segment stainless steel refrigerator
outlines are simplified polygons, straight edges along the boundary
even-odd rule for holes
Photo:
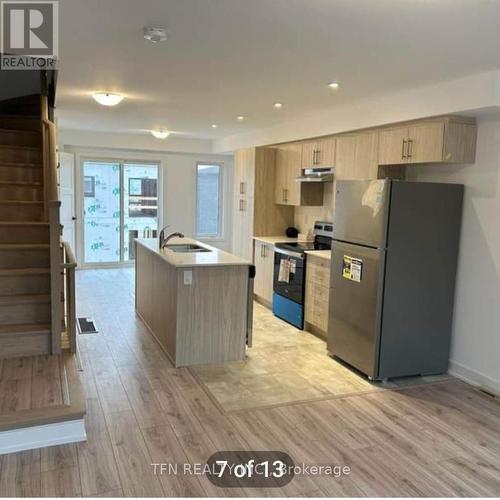
[[[383,379],[406,376],[435,374],[447,372],[453,312],[455,282],[462,212],[463,185],[383,180],[359,181],[340,181],[336,181],[334,235],[332,250],[329,317],[327,347],[329,352],[362,372],[372,379]]]

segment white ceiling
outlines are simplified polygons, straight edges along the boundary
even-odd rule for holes
[[[328,107],[353,103],[357,100],[472,74],[500,66],[500,0],[61,0],[60,67],[57,106],[58,123],[62,128],[100,131],[145,133],[152,128],[165,128],[176,132],[178,137],[219,138],[269,126]],[[127,98],[116,108],[100,107],[89,96],[97,89],[122,92]],[[167,26],[169,40],[155,45],[143,39],[142,28],[150,23]],[[342,82],[340,90],[332,91],[326,86],[332,79]],[[284,103],[283,109],[277,111],[271,106],[276,100]],[[235,120],[239,114],[246,116],[242,123]],[[212,123],[218,123],[218,129],[211,129]]]

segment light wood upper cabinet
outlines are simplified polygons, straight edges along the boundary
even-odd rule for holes
[[[253,236],[272,236],[284,233],[287,227],[293,225],[294,216],[293,207],[275,205],[276,163],[276,149],[263,147],[235,151],[233,214],[232,223],[233,253],[250,261],[253,257]]]
[[[303,144],[295,144],[278,145],[276,155],[276,169],[275,200],[276,204],[294,206],[320,206],[323,202],[323,185],[320,183],[305,183],[297,182],[296,178],[302,174],[302,156]]]
[[[423,163],[443,161],[444,131],[445,127],[444,122],[427,123],[417,124],[408,128],[407,159],[409,163]]]
[[[380,129],[379,133],[378,164],[384,165],[388,164],[392,165],[404,163],[407,163],[406,151],[408,138],[408,127],[399,127],[395,128]]]
[[[320,139],[303,143],[302,152],[302,168],[321,167],[331,167],[335,165],[336,139],[334,138],[329,138],[325,139]]]
[[[256,152],[255,148],[239,149],[235,152],[234,161],[234,194],[237,194],[243,197],[253,196],[254,192],[255,166],[255,156]]]
[[[274,264],[274,245],[256,240],[255,242],[254,261],[256,272],[254,283],[254,294],[270,303],[272,303]]]
[[[378,171],[378,130],[358,133],[342,135],[337,137],[336,153],[335,174],[335,179],[355,179],[359,180],[370,179],[376,179]]]
[[[461,117],[454,116],[416,122],[403,126],[391,128],[381,128],[379,134],[379,147],[378,164],[386,165],[432,163],[473,163],[475,159],[475,154],[477,130],[474,120]]]
[[[290,205],[296,206],[300,205],[300,184],[295,180],[301,173],[302,144],[288,144],[277,147],[276,158],[276,173],[275,196],[275,200],[277,204]]]

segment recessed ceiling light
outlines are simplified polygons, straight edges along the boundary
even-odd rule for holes
[[[217,125],[216,124],[212,124],[211,127],[213,128],[217,128]]]
[[[167,39],[167,34],[165,28],[160,26],[145,26],[144,29],[144,38],[152,43],[156,43],[164,41]]]
[[[277,102],[273,104],[273,106],[275,109],[279,109],[283,107],[283,104],[279,102]]]
[[[94,100],[100,104],[106,106],[114,106],[120,103],[124,98],[124,96],[120,94],[105,92],[98,92],[93,94]]]
[[[240,115],[238,117],[237,115],[237,120],[241,121],[244,120],[244,116]]]
[[[169,135],[170,134],[168,131],[160,130],[151,130],[151,133],[155,138],[160,139],[166,139]]]
[[[340,85],[339,83],[334,81],[334,82],[329,83],[328,86],[332,89],[338,89]]]

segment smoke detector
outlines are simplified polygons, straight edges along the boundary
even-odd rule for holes
[[[144,29],[144,38],[152,43],[156,43],[164,41],[167,39],[167,34],[165,28],[158,26],[145,26]]]

